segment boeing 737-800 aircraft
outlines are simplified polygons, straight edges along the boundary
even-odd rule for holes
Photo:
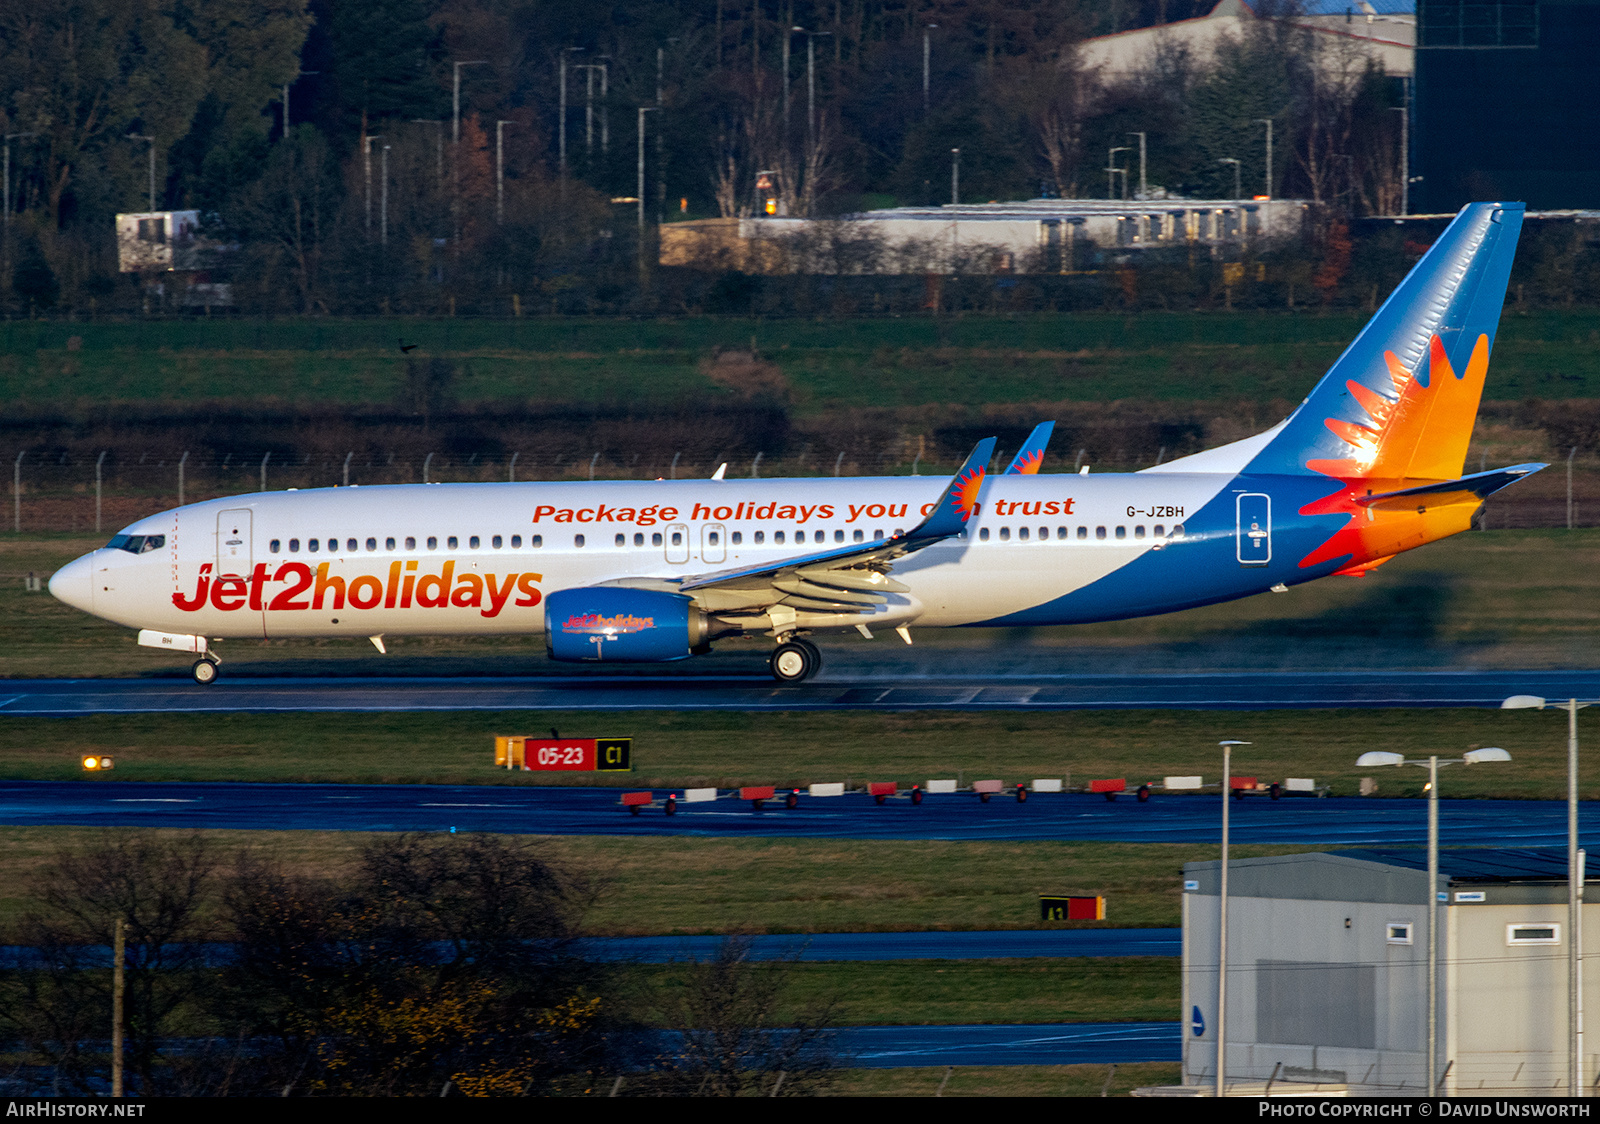
[[[551,657],[571,661],[671,661],[706,652],[724,637],[771,637],[771,673],[782,682],[808,678],[821,664],[811,634],[921,628],[1068,624],[1156,614],[1263,593],[1334,574],[1361,574],[1401,552],[1465,530],[1486,496],[1542,466],[1532,464],[1461,476],[1522,220],[1522,204],[1486,203],[1466,206],[1291,417],[1260,435],[1133,474],[1038,475],[1047,426],[1040,427],[1004,475],[985,476],[995,440],[981,441],[952,480],[939,484],[922,477],[408,485],[261,493],[197,503],[139,520],[51,577],[50,591],[63,602],[139,631],[138,643],[196,654],[195,680],[216,679],[214,641],[226,638],[367,637],[382,651],[384,636],[543,634]]]

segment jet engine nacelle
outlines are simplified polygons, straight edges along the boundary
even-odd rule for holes
[[[710,634],[705,614],[693,606],[691,597],[666,592],[618,587],[598,586],[556,591],[545,599],[545,633],[550,657],[562,661],[656,662],[678,660],[704,650]]]

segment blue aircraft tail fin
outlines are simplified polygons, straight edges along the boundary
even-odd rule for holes
[[[1054,421],[1047,421],[1036,426],[1002,475],[1037,474],[1041,466],[1044,453],[1054,427]]]
[[[1465,206],[1270,442],[1250,461],[1247,473],[1321,474],[1344,480],[1444,480],[1461,476],[1525,209],[1522,203],[1478,203]]]

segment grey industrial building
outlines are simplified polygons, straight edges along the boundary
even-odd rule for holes
[[[1356,1095],[1423,1095],[1427,1082],[1427,861],[1423,850],[1372,850],[1234,860],[1230,865],[1226,1081],[1240,1093],[1261,1093],[1264,1083],[1317,1083]],[[1566,853],[1546,850],[1449,850],[1441,852],[1439,876],[1437,1062],[1441,1094],[1515,1093],[1525,1095],[1565,1091],[1568,1053]],[[1186,864],[1183,903],[1183,1082],[1199,1091],[1215,1084],[1219,898],[1219,862]],[[1600,1034],[1583,1041],[1584,1080],[1593,1089],[1600,1067]],[[1584,1006],[1600,1011],[1599,969],[1584,976]],[[1600,925],[1597,903],[1583,907],[1583,928]]]

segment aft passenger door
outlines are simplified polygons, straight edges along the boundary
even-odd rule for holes
[[[1236,540],[1238,562],[1244,566],[1264,566],[1270,563],[1272,555],[1271,532],[1271,496],[1258,493],[1243,493],[1236,497]]]

